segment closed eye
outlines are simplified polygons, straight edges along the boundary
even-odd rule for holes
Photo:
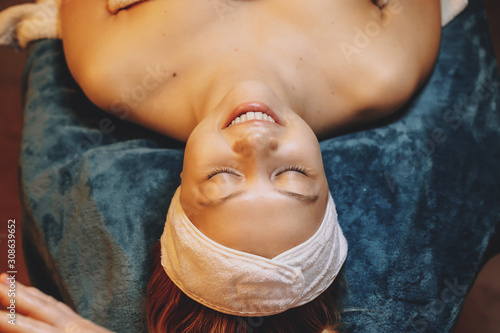
[[[207,179],[210,179],[215,176],[219,174],[226,173],[234,175],[239,176],[239,174],[233,170],[229,168],[225,167],[219,167],[221,168],[216,168],[207,173]]]
[[[276,177],[286,172],[297,172],[306,176],[308,176],[308,173],[306,169],[300,166],[294,165],[289,165],[278,169],[278,170],[275,175],[275,177]],[[219,167],[221,168],[216,168],[207,173],[206,178],[210,179],[219,174],[225,173],[237,176],[241,175],[232,169],[225,167]]]
[[[302,167],[295,165],[289,165],[279,169],[275,175],[276,176],[278,176],[286,172],[287,172],[291,171],[300,173],[306,176],[308,176],[308,173],[306,169]]]

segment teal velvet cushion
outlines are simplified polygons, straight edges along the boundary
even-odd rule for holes
[[[446,332],[452,328],[467,292],[473,282],[491,236],[500,217],[500,143],[499,80],[491,46],[482,1],[472,0],[467,10],[443,30],[443,38],[438,62],[429,81],[404,109],[391,118],[365,129],[321,142],[326,173],[349,248],[345,269],[349,286],[344,321],[347,332]],[[23,211],[23,232],[26,260],[33,285],[65,301],[83,316],[117,332],[145,332],[144,299],[150,264],[149,249],[160,237],[170,199],[179,184],[183,153],[182,145],[119,119],[98,109],[88,101],[73,80],[66,66],[60,41],[45,40],[32,44],[24,76],[24,129],[20,164]]]

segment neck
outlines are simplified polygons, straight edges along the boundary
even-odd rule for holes
[[[233,97],[233,107],[241,103],[252,101],[259,98],[263,89],[272,91],[288,107],[298,113],[303,107],[301,102],[307,100],[299,95],[299,81],[291,75],[290,71],[283,71],[278,64],[271,68],[265,68],[257,66],[237,70],[233,69],[228,66],[225,72],[220,71],[207,80],[204,87],[200,87],[203,93],[198,95],[198,98],[192,99],[193,103],[193,111],[196,118],[196,124],[198,124],[215,110],[217,106],[230,92],[234,92],[235,88],[246,82],[253,82],[252,88],[243,90],[237,94],[237,97]]]

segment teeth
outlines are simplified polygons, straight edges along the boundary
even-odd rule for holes
[[[275,120],[271,117],[264,113],[260,112],[248,112],[246,113],[241,115],[237,117],[233,120],[229,126],[233,125],[238,123],[256,119],[257,120],[263,120],[275,123]]]

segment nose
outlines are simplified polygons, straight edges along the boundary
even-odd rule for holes
[[[242,155],[265,155],[270,154],[278,149],[278,139],[269,133],[258,129],[249,132],[237,139],[235,141],[232,148],[235,153]]]

